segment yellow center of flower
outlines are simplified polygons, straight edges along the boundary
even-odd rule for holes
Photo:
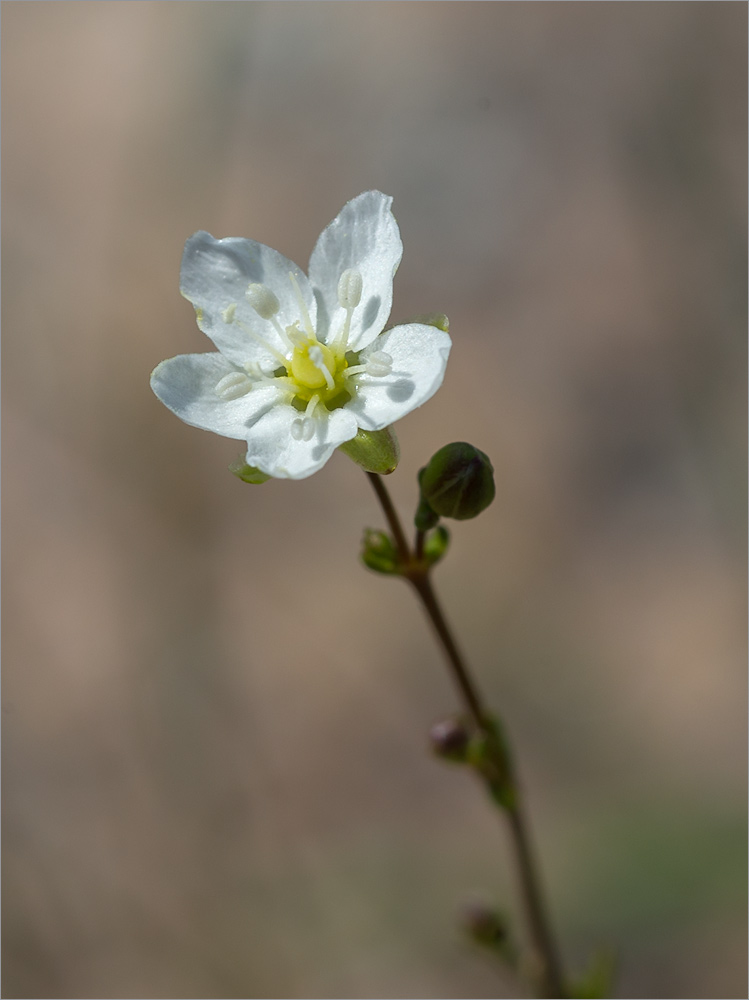
[[[326,368],[330,378],[334,380],[342,359],[337,359],[328,347],[316,341],[295,348],[287,369],[290,375],[299,385],[301,390],[310,389],[320,389],[328,386],[328,379],[322,368]],[[342,367],[347,367],[344,359]],[[309,357],[312,350],[313,357]]]
[[[361,300],[363,276],[357,271],[348,268],[340,276],[337,292],[339,304],[345,311],[345,317],[338,331],[324,343],[319,340],[294,273],[288,275],[297,301],[300,319],[283,328],[277,317],[280,307],[278,297],[265,285],[254,283],[247,288],[246,298],[259,317],[270,323],[278,336],[278,345],[272,344],[254,329],[237,320],[237,303],[229,303],[220,313],[226,324],[235,323],[273,357],[278,365],[272,373],[264,372],[256,362],[245,364],[245,371],[231,371],[217,383],[216,392],[224,400],[234,400],[250,392],[254,386],[271,384],[286,393],[287,402],[302,414],[291,423],[291,436],[297,440],[309,441],[315,435],[319,417],[350,402],[357,389],[356,377],[362,374],[377,378],[391,374],[392,358],[383,351],[368,351],[366,357],[360,357],[358,352],[348,350],[352,315]]]

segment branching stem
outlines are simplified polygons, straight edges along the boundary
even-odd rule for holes
[[[560,959],[542,897],[539,876],[522,807],[521,798],[508,753],[497,744],[497,720],[488,713],[446,620],[432,585],[428,565],[423,558],[424,532],[417,533],[416,551],[412,554],[399,518],[382,478],[375,473],[367,473],[387,520],[399,554],[402,576],[412,584],[423,605],[444,650],[452,676],[465,707],[478,731],[486,738],[487,746],[496,747],[500,779],[484,777],[496,801],[502,800],[502,810],[507,816],[525,914],[533,947],[536,985],[539,997],[560,999],[565,996]]]

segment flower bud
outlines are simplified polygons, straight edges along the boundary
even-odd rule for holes
[[[400,446],[391,426],[378,431],[370,431],[359,429],[356,436],[352,439],[340,445],[338,449],[367,471],[384,475],[392,473],[397,466],[400,455]]]
[[[508,940],[509,931],[506,920],[499,912],[483,903],[474,902],[465,906],[462,913],[462,923],[469,936],[479,944],[495,948],[504,944]]]
[[[433,511],[442,516],[461,520],[475,517],[491,503],[495,495],[492,463],[485,454],[469,444],[462,442],[457,442],[445,446],[435,453],[420,477],[421,496]]]
[[[429,565],[432,566],[441,560],[444,556],[448,547],[450,537],[447,528],[443,525],[438,525],[435,531],[431,532],[427,535],[424,543],[423,552],[424,558]]]
[[[438,756],[456,762],[464,762],[466,758],[466,753],[470,740],[470,735],[464,723],[459,718],[449,718],[433,725],[429,733],[429,739],[432,751]]]
[[[366,529],[363,539],[361,557],[365,565],[370,569],[376,572],[390,575],[399,573],[399,559],[397,550],[390,536],[384,532],[372,529]]]

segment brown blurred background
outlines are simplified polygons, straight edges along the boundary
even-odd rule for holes
[[[474,891],[514,908],[514,887],[500,824],[469,777],[429,758],[425,732],[456,705],[453,691],[421,611],[401,584],[367,573],[356,561],[362,527],[382,524],[368,483],[342,455],[309,480],[246,487],[226,471],[240,446],[181,424],[150,393],[148,373],[164,357],[211,348],[177,289],[182,244],[195,229],[259,239],[305,266],[319,232],[350,197],[374,186],[392,195],[406,250],[395,287],[394,319],[436,309],[450,315],[454,346],[443,390],[398,426],[404,457],[390,485],[406,516],[415,504],[415,471],[447,440],[471,440],[494,460],[498,498],[481,520],[459,524],[437,584],[486,695],[505,715],[518,755],[566,962],[579,971],[600,942],[620,951],[620,997],[746,996],[745,282],[747,6],[737,3],[410,3],[6,2],[2,5],[4,442],[4,997],[514,997],[515,984],[461,938],[454,914]]]

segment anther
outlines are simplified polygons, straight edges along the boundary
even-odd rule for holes
[[[252,389],[253,382],[246,374],[236,371],[228,374],[221,378],[215,387],[215,391],[218,396],[227,401],[233,400],[241,397],[245,395]]]
[[[221,315],[223,320],[226,324],[231,324],[234,319],[237,307],[237,303],[230,303],[226,308],[221,311]]]
[[[281,307],[278,299],[274,293],[264,284],[253,283],[248,286],[245,296],[252,307],[258,314],[262,318],[268,320],[275,316]]]
[[[360,303],[363,283],[361,273],[352,269],[345,269],[340,277],[337,290],[338,299],[340,304],[344,309],[353,310]]]
[[[366,360],[366,373],[374,377],[383,377],[391,373],[393,360],[392,356],[383,351],[375,351],[370,354]]]
[[[314,435],[314,423],[312,419],[306,418],[296,418],[292,423],[290,431],[292,438],[298,441],[310,441]]]

